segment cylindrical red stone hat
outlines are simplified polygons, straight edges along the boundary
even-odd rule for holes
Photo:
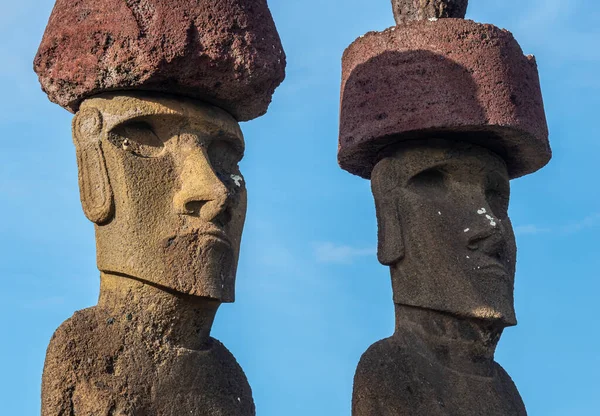
[[[494,26],[461,19],[448,18],[413,21],[379,32],[370,32],[350,45],[343,55],[339,149],[338,158],[341,168],[368,179],[384,147],[403,141],[430,138],[447,138],[471,142],[491,149],[506,160],[511,179],[534,172],[547,164],[551,157],[547,127],[535,57],[525,56],[510,32]]]
[[[57,0],[34,63],[42,87],[52,101],[75,113],[84,99],[102,92],[131,89],[163,92],[198,98],[221,107],[240,121],[253,119],[266,112],[275,88],[283,81],[285,74],[285,55],[266,0],[78,0]]]

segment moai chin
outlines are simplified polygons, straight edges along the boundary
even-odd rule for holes
[[[101,273],[99,305],[76,313],[55,332],[47,352],[42,385],[42,415],[155,416],[182,415],[255,415],[250,385],[233,355],[218,341],[209,336],[213,321],[220,304],[234,301],[237,263],[246,210],[246,187],[238,165],[246,146],[238,122],[265,114],[274,90],[284,79],[285,55],[265,0],[142,1],[84,0],[74,5],[68,0],[57,1],[33,66],[51,100],[76,113],[73,123],[82,204],[85,216],[95,224],[98,267]]]
[[[354,379],[353,416],[406,415],[418,416],[454,415],[526,416],[525,406],[510,376],[494,361],[494,351],[504,328],[517,324],[513,298],[516,257],[515,239],[508,213],[510,180],[537,171],[549,162],[551,153],[535,58],[525,55],[508,31],[458,18],[417,18],[381,32],[370,32],[350,45],[343,57],[339,162],[342,169],[371,180],[378,222],[378,260],[390,267],[397,328],[391,337],[373,344],[360,360]]]

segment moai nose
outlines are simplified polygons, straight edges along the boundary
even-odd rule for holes
[[[177,212],[185,215],[198,216],[208,222],[214,222],[219,218],[223,218],[228,207],[229,191],[213,169],[206,151],[203,147],[198,146],[190,150],[183,161],[180,173],[181,189],[174,195],[174,207]]]
[[[486,205],[479,209],[476,214],[479,218],[468,232],[468,236],[467,247],[471,250],[478,250],[494,257],[501,257],[504,251],[506,243],[501,221],[492,211],[490,207]]]

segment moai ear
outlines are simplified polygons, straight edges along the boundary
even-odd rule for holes
[[[109,180],[101,144],[101,134],[103,127],[102,114],[95,108],[84,108],[77,113],[73,121],[73,138],[76,149],[81,203],[86,217],[91,221],[97,224],[102,224],[107,222],[112,218],[114,206],[112,189]]]
[[[391,266],[397,263],[404,258],[405,252],[402,229],[401,217],[399,211],[399,203],[395,190],[398,186],[396,182],[397,178],[394,172],[392,160],[388,159],[381,160],[374,170],[371,179],[372,191],[375,199],[376,213],[378,225],[378,259],[380,263],[387,266]]]

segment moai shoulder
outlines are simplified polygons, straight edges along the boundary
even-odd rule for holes
[[[252,392],[242,368],[224,345],[214,338],[209,338],[201,348],[186,348],[165,342],[163,334],[156,330],[157,318],[144,319],[144,313],[114,314],[101,307],[92,307],[75,313],[57,329],[49,344],[42,382],[42,415],[76,414],[89,415],[153,415],[176,416],[183,414],[204,415],[251,415],[255,413]]]
[[[375,342],[362,356],[355,372],[352,415],[380,415],[401,416],[426,415],[437,416],[476,415],[503,416],[508,415],[523,416],[527,414],[523,402],[513,381],[503,368],[497,363],[493,363],[491,370],[493,377],[485,377],[464,375],[459,372],[449,370],[437,361],[435,356],[427,354],[428,348],[409,334],[402,336],[396,336]]]

